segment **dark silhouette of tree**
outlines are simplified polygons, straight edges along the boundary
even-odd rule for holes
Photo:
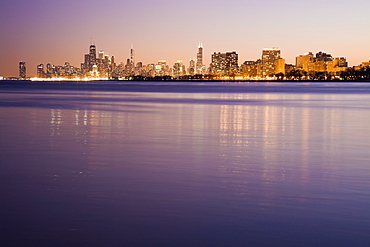
[[[278,79],[276,80],[284,80],[284,74],[280,72],[281,73],[279,73],[274,76]]]

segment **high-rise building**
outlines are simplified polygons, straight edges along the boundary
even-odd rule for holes
[[[300,56],[296,57],[296,68],[301,69],[302,69],[307,72],[310,71],[313,66],[312,65],[315,59],[313,53],[311,52],[309,52],[302,55],[298,55]]]
[[[92,69],[93,65],[97,65],[97,59],[96,46],[93,44],[91,44],[89,48],[89,53],[84,55],[84,64],[83,69],[81,66],[81,68],[85,74],[92,71]]]
[[[90,60],[89,69],[92,70],[92,66],[95,65],[96,65],[97,54],[96,51],[96,47],[93,43],[91,46],[90,44],[89,54],[90,56]]]
[[[275,75],[276,67],[276,62],[279,58],[280,60],[280,49],[276,48],[270,48],[266,49],[265,47],[262,52],[262,66],[261,77],[271,77]]]
[[[193,59],[190,59],[188,71],[189,76],[190,75],[194,75],[196,73],[196,69],[195,62]]]
[[[46,67],[46,76],[49,78],[51,78],[53,74],[53,69],[51,64],[49,62]]]
[[[202,43],[199,43],[197,55],[196,64],[196,73],[199,74],[203,74],[204,70],[203,69],[204,65],[203,64],[203,48]]]
[[[281,58],[277,59],[276,61],[275,74],[285,74],[285,59]]]
[[[338,62],[337,66],[340,67],[348,67],[348,62],[347,62],[345,57],[338,57],[340,58],[335,58],[336,62],[337,60]]]
[[[238,54],[234,51],[232,52],[227,52],[226,55],[226,70],[229,76],[230,75],[234,75],[238,73]]]
[[[130,56],[130,61],[133,67],[135,66],[135,52],[133,48],[133,45],[131,45]]]
[[[319,61],[331,61],[332,59],[332,55],[330,54],[325,53],[321,51],[317,53],[316,54],[316,60]]]
[[[181,60],[179,60],[174,64],[173,69],[173,76],[175,77],[184,76],[185,74],[185,65],[183,65],[183,61]]]
[[[98,59],[102,59],[100,60],[104,59],[105,55],[104,51],[100,50],[102,51],[99,51],[98,55]]]
[[[91,71],[90,60],[90,54],[85,54],[84,59],[84,64],[83,69],[84,67],[84,72],[88,72]]]
[[[218,52],[219,53],[214,52],[211,57],[211,64],[210,66],[211,74],[219,76],[223,76],[227,75],[231,76],[235,75],[238,71],[238,54],[234,51],[232,52],[228,52],[224,53]]]
[[[26,62],[22,61],[20,62],[19,63],[19,75],[20,79],[26,79]]]
[[[39,64],[37,67],[37,77],[39,78],[43,78],[45,77],[44,66],[43,64]]]
[[[241,66],[241,72],[243,76],[251,78],[252,77],[256,77],[257,75],[257,62],[255,61],[245,61]]]

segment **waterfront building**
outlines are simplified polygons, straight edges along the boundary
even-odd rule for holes
[[[217,76],[235,76],[238,72],[238,54],[234,51],[232,52],[228,52],[224,53],[218,52],[214,52],[211,57],[211,61],[210,70],[211,74]]]
[[[44,66],[43,64],[39,64],[37,67],[37,77],[39,78],[43,78],[45,77]]]
[[[277,60],[281,58],[280,56],[281,54],[280,49],[276,48],[264,48],[262,52],[262,69],[260,74],[258,75],[261,77],[272,77],[275,75],[276,69],[276,64]]]
[[[315,60],[314,56],[312,52],[309,52],[302,55],[297,56],[296,59],[296,68],[298,69],[302,69],[307,72],[311,70],[308,68],[312,68],[313,67],[309,64],[315,61]]]
[[[325,53],[321,51],[317,53],[316,54],[316,61],[331,61],[332,59],[332,55],[330,54]]]
[[[90,55],[90,61],[91,69],[93,65],[96,65],[96,58],[97,58],[96,54],[97,56],[96,51],[96,46],[94,44],[90,45],[89,53]]]
[[[102,59],[100,60],[104,59],[104,55],[105,55],[104,51],[100,50],[102,51],[99,51],[98,55],[98,59]]]
[[[361,65],[363,67],[369,67],[370,65],[370,59],[369,62],[362,62]]]
[[[98,78],[99,76],[98,66],[97,65],[93,65],[92,67],[91,76],[94,78]]]
[[[46,66],[46,77],[51,78],[53,75],[53,67],[49,62]]]
[[[281,58],[277,59],[276,61],[275,74],[285,74],[285,59]]]
[[[81,68],[86,75],[91,69],[90,68],[90,54],[85,54],[84,57],[84,62],[82,67],[81,65]]]
[[[245,61],[241,66],[241,74],[245,77],[252,78],[257,76],[257,62],[255,61]]]
[[[132,65],[133,68],[135,65],[135,52],[133,48],[133,45],[131,45],[130,56],[130,61]]]
[[[333,58],[331,54],[325,53],[321,51],[315,54],[311,52],[300,55],[296,57],[296,68],[302,70],[311,77],[318,73],[324,74],[327,73],[337,75],[338,73],[347,69],[348,64],[345,57],[339,57]]]
[[[191,58],[189,62],[188,75],[194,75],[196,74],[196,70],[195,61],[192,59]]]
[[[204,74],[203,56],[203,48],[202,43],[199,43],[197,55],[196,64],[196,74]]]
[[[24,79],[22,80],[26,79],[26,62],[22,61],[20,62],[19,63],[19,75],[20,79]]]
[[[174,65],[172,71],[173,77],[177,77],[184,76],[185,74],[185,65],[184,65],[182,60],[178,60]]]

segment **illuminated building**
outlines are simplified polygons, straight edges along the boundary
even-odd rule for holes
[[[152,66],[155,68],[151,69],[154,71],[154,75],[157,76],[165,76],[170,75],[170,69],[168,65],[166,64],[166,60],[159,60],[157,64]],[[182,61],[181,62],[182,64]]]
[[[223,76],[226,67],[225,62],[226,64],[226,55],[227,54],[218,52],[219,53],[214,52],[211,57],[211,64],[210,66],[211,74],[218,76]]]
[[[185,74],[185,65],[183,65],[183,61],[181,60],[179,60],[174,64],[172,74],[173,72],[173,77],[175,77],[184,76]]]
[[[346,58],[342,57],[339,57],[335,58],[333,60],[327,61],[327,72],[336,74],[337,73],[343,71],[345,71],[347,68],[348,64],[346,60]]]
[[[134,67],[135,63],[135,52],[133,48],[133,45],[131,45],[130,56],[130,61],[132,66]]]
[[[194,75],[196,71],[195,66],[195,61],[192,59],[190,59],[188,71],[189,76],[190,75]]]
[[[99,77],[98,66],[97,65],[93,65],[92,67],[91,76],[95,78],[98,78]]]
[[[39,78],[43,78],[45,77],[44,66],[43,64],[39,64],[37,67],[37,77]]]
[[[142,62],[138,62],[136,65],[136,68],[141,69],[143,67],[143,63]]]
[[[90,54],[90,63],[91,67],[94,65],[96,65],[96,57],[97,59],[96,52],[96,47],[93,43],[93,45],[90,45],[89,56]]]
[[[114,71],[116,68],[115,58],[113,55],[111,58],[111,71]]]
[[[338,62],[337,66],[340,67],[348,67],[348,64],[345,57],[338,57],[340,58],[336,58],[334,59],[339,61]]]
[[[325,53],[321,51],[314,55],[312,52],[306,53],[303,55],[299,55],[296,59],[296,68],[308,73],[308,76],[311,77],[318,73],[329,73],[333,75],[337,75],[340,71],[345,71],[348,65],[346,58],[343,57],[333,58],[331,54]]]
[[[91,70],[90,65],[90,54],[85,54],[84,57],[84,63],[83,68],[81,67],[85,73],[89,72]]]
[[[275,74],[285,74],[285,59],[281,58],[277,59],[276,61]]]
[[[366,67],[370,66],[370,61],[368,62],[362,62],[361,65],[362,67]]]
[[[211,73],[212,74],[216,76],[234,76],[238,71],[238,54],[234,51],[232,52],[228,52],[224,53],[218,52],[219,53],[214,52],[211,57],[211,63],[210,67]]]
[[[249,78],[258,76],[257,75],[257,62],[255,61],[245,61],[241,66],[241,72],[244,77],[249,77]]]
[[[201,42],[198,47],[198,50],[196,62],[196,74],[202,74],[204,73],[203,56],[203,47]]]
[[[102,59],[100,60],[104,59],[104,54],[105,56],[104,51],[99,51],[98,55],[98,59]]]
[[[20,79],[26,79],[26,63],[24,61],[20,61],[22,62],[19,62],[19,75]]]
[[[276,69],[276,63],[279,58],[280,60],[280,49],[276,48],[270,48],[268,49],[263,49],[262,54],[262,70],[260,75],[258,76],[265,77],[272,77],[275,75]]]
[[[332,60],[332,55],[330,54],[325,53],[321,51],[317,53],[316,54],[316,61],[328,61]]]
[[[310,63],[314,62],[315,60],[314,56],[312,52],[308,52],[310,53],[305,53],[304,55],[300,55],[297,57],[296,58],[296,68],[301,69],[302,69],[307,72],[310,71]]]
[[[53,76],[53,68],[51,64],[49,62],[46,67],[46,75],[49,79],[50,78]]]
[[[82,70],[84,74],[88,74],[88,72],[92,71],[92,66],[97,64],[96,47],[93,43],[89,48],[89,53],[84,55],[84,63],[82,67],[81,65],[81,70]]]

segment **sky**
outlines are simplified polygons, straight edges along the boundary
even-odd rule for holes
[[[322,50],[336,57],[346,57],[350,67],[370,60],[370,0],[312,0],[308,1],[298,0],[189,0],[185,1],[165,0],[62,0],[1,0],[0,5],[0,76],[18,76],[18,61],[25,61],[27,65],[27,76],[35,76],[37,63],[63,65],[67,60],[72,65],[79,67],[89,49],[92,38],[98,49],[115,56],[116,62],[124,62],[129,58],[131,44],[135,50],[135,60],[144,64],[155,63],[159,60],[166,60],[171,67],[177,60],[183,60],[187,67],[191,58],[196,58],[198,43],[202,42],[204,49],[204,62],[208,67],[212,52],[236,51],[239,55],[239,65],[247,60],[255,60],[261,57],[262,48],[278,47],[287,63],[295,64],[295,57],[310,51],[315,53]]]

